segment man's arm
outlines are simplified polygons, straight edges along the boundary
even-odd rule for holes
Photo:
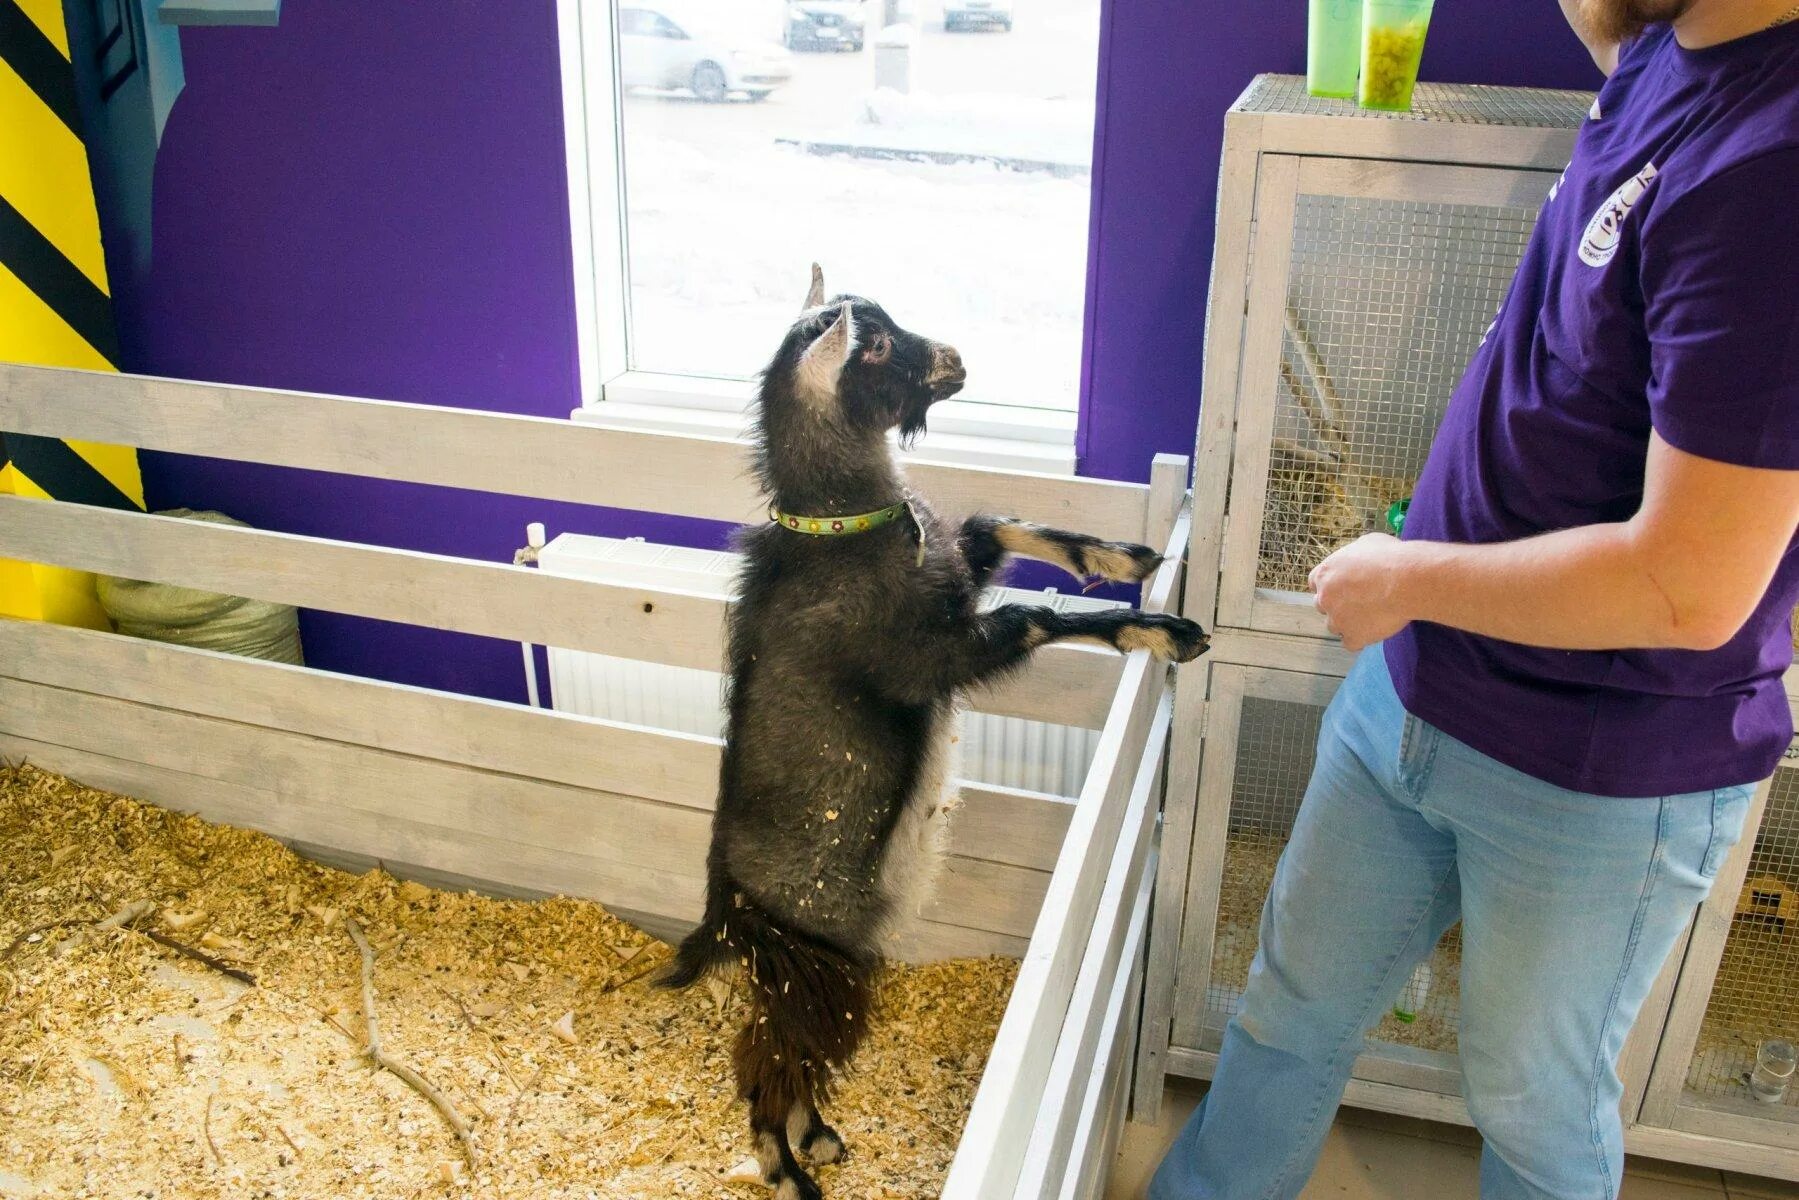
[[[1510,543],[1479,545],[1400,541],[1371,534],[1327,559],[1311,574],[1318,608],[1352,651],[1390,636],[1412,620],[1423,620],[1521,644],[1570,650],[1641,648],[1713,649],[1733,638],[1760,601],[1799,524],[1799,471],[1735,466],[1685,453],[1657,436],[1651,437],[1642,507],[1630,520],[1558,531]]]
[[[1564,15],[1576,35],[1586,48],[1603,74],[1608,77],[1616,70],[1620,47],[1614,42],[1603,40],[1592,32],[1580,13],[1580,0],[1558,0]]]

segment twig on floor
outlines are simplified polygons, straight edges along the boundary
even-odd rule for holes
[[[0,963],[5,961],[33,936],[68,928],[93,924],[94,918],[83,919],[61,919],[36,925],[21,932],[0,953]]]
[[[442,1115],[456,1133],[471,1168],[475,1167],[478,1156],[471,1129],[464,1118],[444,1095],[410,1066],[386,1055],[381,1045],[376,1011],[373,978],[374,952],[360,926],[353,917],[347,915],[342,919],[361,956],[361,980],[363,1009],[367,1034],[365,1053],[375,1064],[398,1077],[431,1103]]]
[[[91,928],[81,930],[60,942],[52,952],[54,956],[63,956],[73,950],[88,933],[128,927],[154,908],[154,901],[144,899],[127,903],[105,918],[93,923],[83,922],[78,924],[91,924]]]
[[[218,958],[153,930],[140,928],[135,930],[158,944],[205,965],[233,979],[252,987],[257,987],[257,980],[247,972],[231,966]]]
[[[206,1142],[211,1153],[217,1164],[222,1167],[224,1164],[222,1155],[211,1131],[211,1120],[213,1105],[216,1098],[216,1092],[209,1092],[203,1118],[203,1131]]]

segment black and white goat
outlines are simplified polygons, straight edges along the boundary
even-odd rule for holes
[[[843,1143],[818,1109],[864,1035],[885,926],[915,906],[945,820],[954,711],[960,691],[1019,667],[1035,648],[1078,637],[1186,662],[1205,650],[1205,633],[1191,620],[1130,610],[1064,615],[1043,607],[1012,605],[981,611],[981,591],[1009,553],[1046,560],[1081,578],[1140,582],[1162,561],[1155,551],[990,515],[947,526],[903,482],[886,435],[917,436],[931,404],[960,390],[966,376],[956,350],[903,329],[875,302],[848,295],[824,301],[822,276],[815,265],[810,297],[761,379],[758,468],[773,519],[740,535],[745,564],[729,626],[729,720],[709,862],[704,922],[683,943],[664,984],[680,988],[713,971],[736,971],[747,984],[751,1012],[733,1053],[740,1096],[748,1102],[759,1164],[780,1200],[814,1200],[822,1194],[794,1154],[827,1164],[843,1154]]]

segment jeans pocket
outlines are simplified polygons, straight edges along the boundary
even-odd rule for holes
[[[1754,784],[1715,789],[1712,794],[1710,838],[1700,869],[1701,876],[1709,880],[1715,878],[1724,858],[1737,843],[1742,834],[1750,801],[1755,789]]]

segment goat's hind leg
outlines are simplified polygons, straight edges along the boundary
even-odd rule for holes
[[[1107,541],[1085,534],[1061,530],[1011,518],[979,515],[964,521],[960,537],[967,560],[984,583],[983,563],[999,563],[1007,553],[1054,564],[1080,580],[1104,580],[1123,583],[1140,583],[1158,568],[1164,559],[1151,547],[1131,543]]]
[[[845,1156],[845,1143],[836,1130],[824,1122],[816,1106],[801,1104],[794,1106],[789,1115],[786,1129],[790,1145],[817,1165],[833,1164]]]
[[[765,1183],[774,1189],[774,1200],[823,1200],[822,1190],[801,1166],[795,1156],[789,1134],[789,1121],[771,1118],[757,1093],[753,1092],[749,1097],[751,1112],[751,1125],[755,1143],[757,1160]]]

